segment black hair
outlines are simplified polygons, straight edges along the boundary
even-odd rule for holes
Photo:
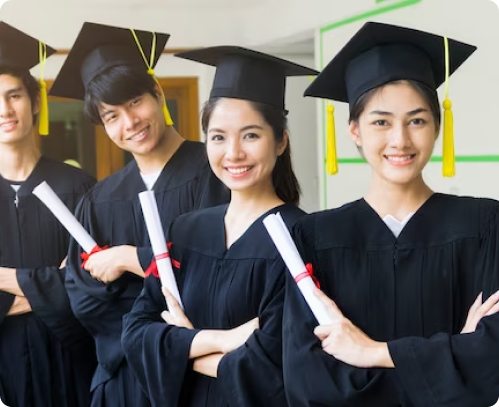
[[[123,65],[110,68],[97,76],[87,85],[84,102],[84,112],[91,122],[95,124],[103,124],[99,111],[102,102],[114,106],[120,105],[140,96],[148,93],[157,98],[156,88],[157,84],[152,76],[148,74],[144,68]]]

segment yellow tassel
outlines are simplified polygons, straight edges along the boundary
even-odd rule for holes
[[[445,99],[443,103],[444,111],[443,139],[443,177],[453,177],[455,174],[454,142],[453,121],[452,102],[448,99]]]
[[[326,168],[329,175],[335,175],[338,171],[338,167],[336,145],[335,129],[334,112],[334,106],[329,103],[327,107],[327,151]]]
[[[40,80],[40,96],[39,119],[39,134],[45,136],[49,135],[49,128],[48,107],[48,99],[47,94],[46,83],[44,80]]]

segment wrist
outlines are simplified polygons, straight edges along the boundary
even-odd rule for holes
[[[372,349],[372,367],[395,368],[393,361],[389,352],[388,345],[386,342],[375,342],[375,345]]]
[[[119,262],[119,266],[118,268],[121,273],[122,274],[129,270],[130,266],[133,262],[133,260],[137,258],[137,254],[136,249],[134,246],[126,245],[122,245],[121,247],[120,245]]]

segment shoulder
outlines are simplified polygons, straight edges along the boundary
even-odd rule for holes
[[[86,172],[78,168],[72,166],[46,157],[42,157],[41,170],[43,177],[55,192],[60,194],[77,192],[83,189],[88,189],[96,183],[96,179]]]

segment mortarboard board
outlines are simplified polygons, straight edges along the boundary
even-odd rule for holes
[[[44,79],[44,70],[45,60],[50,56],[56,52],[56,50],[6,23],[0,20],[0,65],[16,68],[28,71],[40,63],[40,92],[39,133],[42,135],[48,135],[48,106],[46,90],[46,85]]]
[[[224,97],[241,99],[268,104],[284,111],[286,76],[317,75],[317,71],[271,55],[236,46],[217,46],[179,53],[174,56],[217,67],[214,82],[210,94],[210,98]]]
[[[169,34],[130,29],[88,22],[85,21],[65,61],[50,90],[50,94],[56,96],[84,100],[86,86],[96,77],[110,68],[118,66],[135,66],[146,69],[151,76],[156,80],[154,69],[170,36]],[[171,125],[171,119],[164,102],[164,110],[167,124]]]
[[[413,29],[381,23],[367,22],[329,63],[306,90],[304,95],[350,103],[350,109],[362,94],[379,86],[398,80],[412,80],[422,83],[435,91],[443,83],[461,66],[476,49],[476,47],[438,35]],[[446,93],[444,104],[444,176],[454,176],[453,147],[452,118],[451,105]]]

